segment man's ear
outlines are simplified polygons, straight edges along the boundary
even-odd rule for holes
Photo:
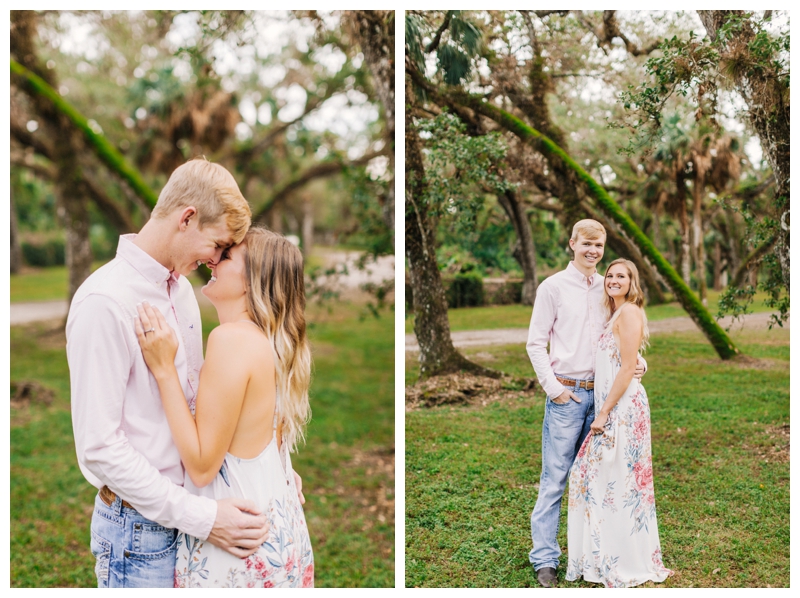
[[[179,218],[179,229],[182,233],[187,229],[192,218],[194,218],[197,214],[197,209],[193,206],[187,206],[180,211]]]

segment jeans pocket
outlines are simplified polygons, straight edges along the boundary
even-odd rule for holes
[[[548,396],[548,402],[553,405],[560,408],[563,407],[568,406],[570,402],[573,402],[571,398],[567,400],[567,401],[563,403],[557,402],[552,398]]]
[[[111,543],[92,531],[90,545],[91,551],[96,560],[95,571],[99,588],[108,588],[111,553]]]
[[[176,553],[177,547],[178,533],[176,529],[169,528],[153,523],[134,523],[132,550],[127,551],[126,557],[148,560],[156,560]]]

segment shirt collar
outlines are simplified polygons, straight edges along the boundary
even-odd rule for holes
[[[177,283],[179,275],[169,270],[140,248],[133,241],[137,235],[135,234],[120,235],[117,251],[117,257],[125,260],[146,279],[156,286],[161,287],[165,281],[173,284]]]
[[[600,278],[600,274],[596,271],[592,276],[588,277],[584,276],[574,265],[573,261],[570,261],[566,269],[567,274],[577,282],[589,288],[596,285]],[[587,286],[587,277],[589,283]]]

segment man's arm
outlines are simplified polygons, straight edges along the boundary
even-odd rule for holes
[[[67,352],[70,370],[72,413],[77,455],[81,469],[93,485],[106,485],[134,506],[142,515],[167,527],[176,528],[201,538],[206,538],[212,529],[217,511],[216,501],[193,495],[164,476],[140,453],[130,445],[122,424],[124,397],[134,359],[141,358],[133,353],[131,339],[135,342],[132,320],[128,321],[123,309],[110,298],[100,295],[91,295],[72,307],[67,328],[68,337]]]
[[[130,503],[144,516],[166,527],[175,528],[212,543],[240,557],[252,554],[266,540],[269,526],[266,516],[258,514],[254,502],[242,499],[225,499],[217,501],[194,495],[169,480],[130,444],[122,426],[122,413],[125,391],[134,359],[141,358],[131,350],[135,341],[132,318],[128,321],[122,308],[106,297],[93,295],[72,307],[67,327],[67,353],[70,369],[73,423],[78,460],[84,475],[95,487],[106,485]]]
[[[527,351],[539,382],[547,396],[553,398],[561,395],[567,390],[556,378],[552,368],[547,350],[550,334],[556,321],[557,309],[557,301],[554,290],[548,285],[544,284],[539,287],[536,296],[529,331],[527,346]]]

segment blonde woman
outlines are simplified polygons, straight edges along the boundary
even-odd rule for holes
[[[187,474],[186,488],[196,494],[213,498],[238,497],[252,500],[269,521],[269,536],[256,553],[242,559],[188,534],[179,533],[174,587],[313,587],[314,572],[312,550],[289,453],[301,438],[309,415],[310,352],[306,336],[303,264],[301,252],[282,236],[253,227],[240,244],[225,250],[203,292],[216,308],[221,324],[210,333],[196,401],[186,402],[174,365],[177,339],[161,313],[145,303],[141,305],[135,327],[146,363],[156,380],[172,434]]]
[[[643,306],[644,299],[636,267],[630,260],[618,259],[609,264],[605,277],[605,305],[611,317],[597,347],[595,370],[595,418],[570,471],[568,522],[568,565],[566,579],[572,581],[582,576],[587,581],[603,583],[607,587],[632,587],[648,581],[661,582],[674,573],[663,565],[656,517],[651,452],[649,403],[643,386],[634,376],[639,351],[646,346],[649,334]]]

